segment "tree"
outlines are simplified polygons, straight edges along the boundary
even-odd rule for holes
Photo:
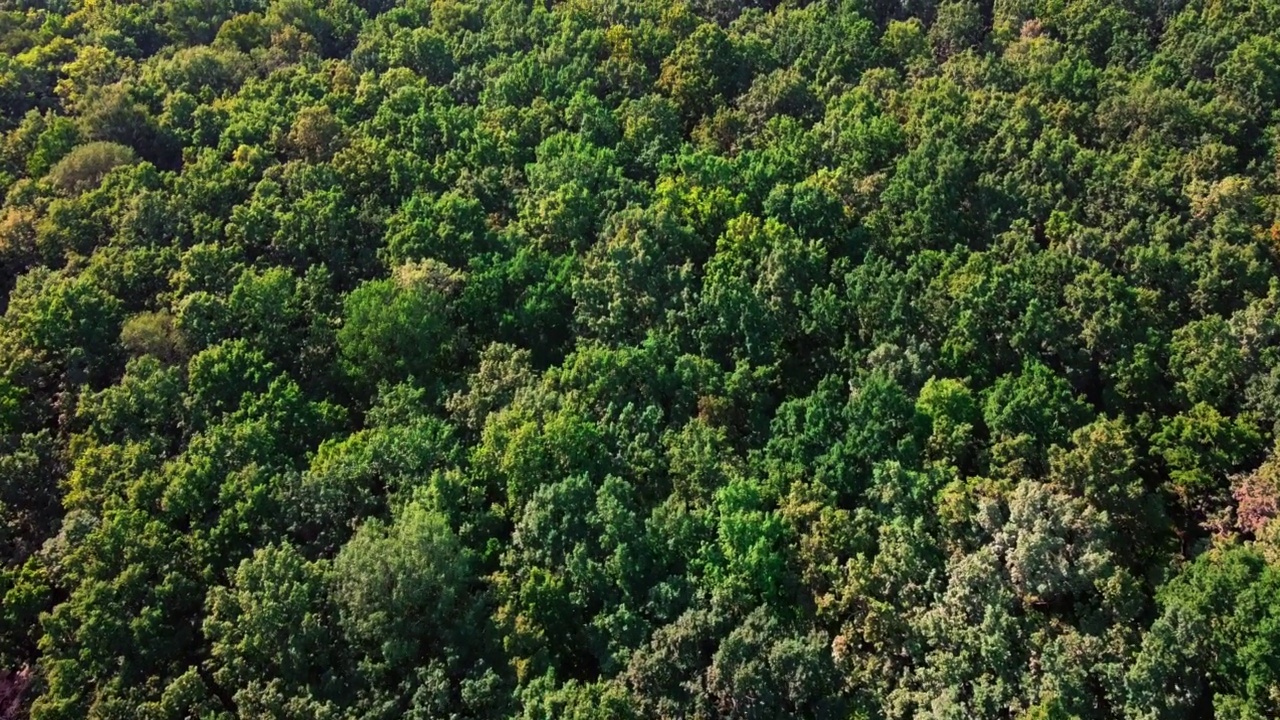
[[[487,225],[487,218],[480,202],[455,191],[449,191],[435,198],[414,194],[388,222],[387,240],[383,253],[389,265],[433,259],[458,268],[465,268],[467,259],[483,253],[493,247],[494,243]]]
[[[1240,343],[1233,335],[1229,326],[1220,316],[1213,315],[1190,323],[1176,330],[1170,345],[1171,352],[1170,365],[1179,390],[1190,404],[1204,403],[1226,410],[1236,407],[1234,400],[1239,396],[1240,377],[1244,371],[1244,359],[1239,349]]]
[[[79,144],[80,134],[75,122],[69,118],[58,116],[49,119],[46,126],[36,140],[35,144],[27,158],[26,169],[28,175],[33,178],[42,177],[59,161]]]
[[[824,269],[825,258],[821,248],[814,243],[805,243],[786,227],[775,221],[762,221],[750,216],[743,216],[731,222],[717,244],[717,252],[707,264],[702,290],[700,311],[705,319],[701,335],[704,355],[727,362],[731,360],[766,365],[779,361],[802,340],[809,302],[807,295],[813,291]]]
[[[130,148],[116,143],[106,142],[94,142],[74,148],[49,170],[47,178],[55,187],[67,194],[77,194],[97,187],[107,173],[117,167],[133,164],[137,161],[137,156]]]
[[[161,153],[152,119],[144,107],[131,97],[128,89],[118,84],[94,89],[87,94],[83,103],[86,110],[80,117],[80,130],[83,137],[90,141],[106,142],[121,145],[158,164],[167,165]]]
[[[83,382],[101,383],[115,365],[120,324],[119,302],[85,276],[71,277],[39,267],[19,278],[10,298],[0,329],[5,348],[6,371],[14,381],[26,374],[30,383],[41,377],[74,387]]]
[[[146,356],[129,361],[120,382],[99,392],[84,392],[76,408],[77,417],[87,424],[87,432],[103,443],[136,442],[152,442],[164,448],[166,438],[175,438],[183,424],[182,401],[183,385],[181,375],[175,368],[165,367],[153,356]]]
[[[1046,453],[1051,445],[1063,445],[1072,432],[1091,417],[1090,407],[1074,395],[1069,384],[1045,365],[1036,362],[1028,363],[1019,375],[1005,375],[988,392],[983,411],[985,423],[993,438],[1010,452],[1031,463],[1031,468],[1042,468]],[[1026,450],[1017,449],[1024,441]]]
[[[929,36],[935,52],[940,59],[946,59],[976,45],[981,39],[983,32],[983,20],[980,8],[975,2],[954,1],[941,3],[937,9],[937,16],[929,30]]]
[[[1152,439],[1153,450],[1167,465],[1171,487],[1184,504],[1195,506],[1202,502],[1214,503],[1225,489],[1226,476],[1257,457],[1262,448],[1262,438],[1248,416],[1226,417],[1205,403],[1199,403],[1189,411],[1167,419]]]
[[[1162,589],[1159,595],[1161,610],[1125,678],[1129,711],[1136,717],[1170,717],[1207,706],[1224,717],[1264,716],[1276,711],[1276,701],[1267,690],[1277,682],[1273,651],[1277,642],[1274,601],[1277,577],[1274,568],[1263,560],[1255,547],[1244,545],[1206,553]]]
[[[669,212],[628,212],[615,217],[612,228],[587,254],[582,272],[572,288],[576,304],[575,319],[584,334],[608,343],[634,342],[643,337],[645,333],[662,325],[669,313],[678,312],[690,301],[695,285],[693,262],[701,254],[696,237]]]
[[[123,323],[121,330],[121,344],[135,356],[149,355],[163,362],[174,364],[185,358],[185,341],[175,326],[172,316],[166,311],[152,313],[146,312],[132,316]]]
[[[63,468],[57,445],[50,432],[44,431],[39,433],[7,434],[5,454],[0,461],[0,557],[4,557],[4,566],[7,570],[19,568],[56,530],[56,522],[60,514],[57,488],[54,480]],[[25,628],[9,628],[10,632],[28,630]],[[19,644],[29,645],[29,641]]]
[[[473,614],[479,608],[470,596],[471,575],[469,554],[441,515],[416,502],[408,503],[389,526],[374,521],[363,526],[334,559],[331,586],[341,631],[353,650],[364,681],[385,692],[394,693],[393,706],[417,713],[436,713],[462,710],[483,711],[494,698],[473,696],[464,685],[497,673],[476,656],[485,648],[484,619]]]
[[[799,715],[818,718],[838,718],[844,709],[836,685],[836,674],[829,648],[830,643],[823,633],[789,633],[782,624],[764,608],[758,608],[720,644],[709,668],[707,683],[722,716],[732,718],[766,718],[781,715]]]
[[[715,24],[701,24],[687,37],[681,40],[663,63],[657,86],[668,94],[681,109],[687,125],[709,113],[720,103],[736,95],[745,79],[744,66],[729,37]]]
[[[927,446],[929,458],[936,461],[951,463],[960,468],[966,467],[973,459],[972,454],[976,439],[975,434],[981,420],[979,407],[973,394],[963,382],[953,379],[930,378],[922,388],[916,402],[919,412],[929,419],[932,430]]]
[[[441,383],[453,352],[460,348],[459,338],[452,337],[449,301],[464,280],[464,276],[437,261],[428,260],[399,266],[391,279],[366,282],[351,292],[344,302],[343,323],[337,337],[340,357],[346,372],[360,387],[371,388],[381,381],[397,382],[411,378],[428,387]]]
[[[317,714],[325,701],[341,700],[345,659],[334,651],[333,616],[326,585],[328,566],[324,563],[309,563],[290,545],[261,548],[236,568],[227,585],[211,589],[207,603],[209,610],[202,629],[210,644],[211,671],[208,676],[222,691],[231,695],[242,713],[268,708],[272,694],[296,703],[295,697],[314,703]]]

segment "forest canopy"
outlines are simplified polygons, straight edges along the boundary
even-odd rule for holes
[[[0,717],[39,720],[429,719],[1024,720],[1260,720],[1280,713],[1280,0],[0,0]]]

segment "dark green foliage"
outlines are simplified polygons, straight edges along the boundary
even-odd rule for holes
[[[125,718],[850,720],[1269,718],[1280,713],[1280,4],[1276,0],[1119,3],[1108,0],[804,0],[157,0],[0,0],[0,717],[58,720]]]
[[[449,369],[448,361],[461,339],[450,325],[450,298],[458,292],[465,278],[437,260],[398,266],[390,279],[370,281],[353,290],[344,301],[342,324],[337,336],[340,359],[343,368],[356,384],[369,388],[381,382],[397,382],[414,379],[426,387],[437,386],[446,379],[441,374]]]

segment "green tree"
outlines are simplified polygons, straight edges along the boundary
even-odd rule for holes
[[[475,612],[481,609],[469,589],[472,583],[469,554],[442,516],[417,502],[408,503],[389,526],[375,521],[364,525],[334,559],[331,587],[340,629],[353,651],[363,679],[374,687],[393,694],[389,701],[402,711],[422,715],[460,711],[483,712],[494,698],[468,692],[470,687],[496,676],[495,668],[485,666],[481,655],[486,641],[485,619]],[[373,696],[380,703],[389,700]]]
[[[240,713],[268,712],[275,697],[296,707],[306,702],[319,717],[325,701],[343,700],[343,677],[353,670],[343,667],[347,659],[335,651],[334,614],[328,595],[328,564],[308,562],[290,545],[261,548],[235,568],[227,585],[214,588],[209,593],[203,631],[210,644],[211,669],[208,677],[233,698]]]
[[[1194,504],[1198,501],[1213,501],[1224,488],[1226,476],[1257,457],[1262,449],[1262,437],[1248,416],[1226,417],[1205,403],[1199,403],[1189,411],[1167,419],[1152,439],[1153,450],[1164,462],[1168,470],[1170,484],[1184,504]]]
[[[426,387],[436,386],[445,380],[454,353],[461,349],[461,340],[453,335],[450,300],[464,280],[464,276],[437,261],[428,260],[399,266],[391,279],[366,282],[351,292],[344,302],[343,323],[337,337],[341,361],[346,372],[359,387],[371,388],[381,381],[396,382],[412,378]]]
[[[729,37],[715,24],[701,24],[687,37],[681,40],[663,62],[661,72],[656,85],[670,96],[681,109],[687,124],[692,124],[697,118],[709,114],[717,105],[736,95],[746,78],[745,65]]]
[[[116,143],[106,142],[94,142],[74,148],[49,170],[47,178],[55,187],[67,194],[77,194],[97,187],[108,172],[117,167],[133,164],[136,160],[136,154],[127,147]]]

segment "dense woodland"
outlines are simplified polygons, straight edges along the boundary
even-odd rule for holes
[[[0,716],[38,720],[474,719],[1259,719],[1280,717],[1280,41],[1280,0],[835,0],[772,2],[732,0],[0,0]]]

